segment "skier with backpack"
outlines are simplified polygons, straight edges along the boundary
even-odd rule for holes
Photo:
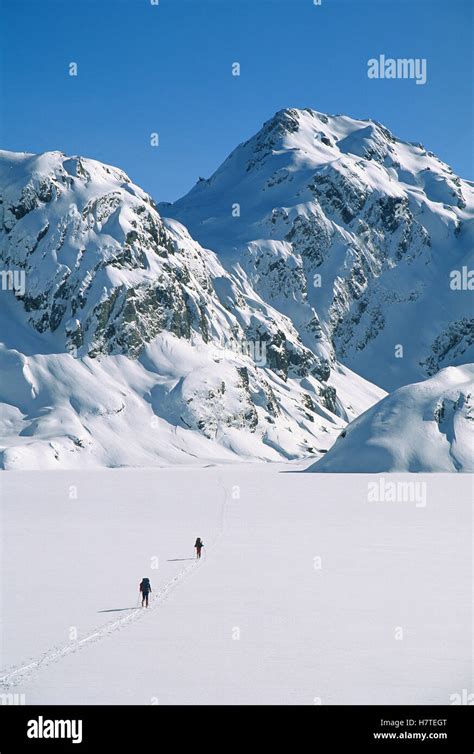
[[[200,537],[196,538],[195,547],[198,560],[201,556],[201,550],[204,545]]]
[[[139,586],[139,590],[142,596],[142,607],[146,606],[148,608],[149,597],[149,593],[152,591],[150,582],[149,578],[144,577],[141,582]]]

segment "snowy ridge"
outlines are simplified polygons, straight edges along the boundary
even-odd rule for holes
[[[390,472],[474,472],[474,363],[460,367],[448,367],[426,381],[402,387],[389,395],[351,423],[324,457],[307,471],[340,473],[349,472],[367,473]]]

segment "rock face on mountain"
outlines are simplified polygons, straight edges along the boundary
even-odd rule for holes
[[[189,338],[193,330],[207,340],[209,323],[214,313],[209,307],[216,303],[216,296],[211,295],[209,254],[193,244],[185,232],[175,234],[167,228],[158,214],[151,199],[118,170],[93,161],[52,153],[38,156],[12,156],[5,153],[0,164],[0,180],[2,184],[2,222],[1,253],[5,268],[21,268],[26,273],[27,291],[21,299],[28,314],[28,321],[39,332],[54,332],[63,340],[68,350],[92,356],[115,353],[137,356],[153,337],[164,330]]]
[[[395,391],[352,422],[343,432],[327,454],[307,471],[336,473],[355,472],[474,472],[474,363],[460,367],[447,367],[425,381],[405,386]]]
[[[312,374],[325,381],[329,374],[328,363],[318,358],[302,345],[297,332],[289,321],[263,304],[253,309],[248,301],[247,291],[222,266],[213,253],[200,247],[177,222],[163,222],[152,200],[120,170],[84,158],[68,158],[60,153],[49,153],[38,156],[4,154],[0,157],[1,217],[0,254],[4,268],[25,271],[26,291],[20,296],[30,323],[37,331],[55,333],[61,342],[78,356],[121,353],[135,358],[157,334],[166,331],[188,339],[195,335],[208,342],[217,338],[252,340],[265,345],[271,366],[285,379],[292,372],[303,377]]]
[[[388,390],[435,373],[442,367],[474,361],[474,326],[472,302],[474,275],[467,277],[473,267],[474,231],[474,184],[458,178],[448,166],[421,145],[400,141],[379,123],[323,114],[312,110],[289,109],[278,112],[255,136],[235,149],[208,181],[201,179],[187,195],[173,204],[159,204],[162,214],[179,219],[202,245],[215,251],[226,268],[292,321],[305,345],[329,363],[338,359],[363,376]]]
[[[162,219],[152,199],[118,169],[84,158],[67,156],[59,152],[36,155],[1,152],[0,157],[0,257],[1,263],[0,320],[2,324],[0,410],[1,457],[4,468],[140,465],[215,459],[285,459],[302,457],[328,447],[344,424],[382,396],[384,392],[338,366],[332,372],[329,357],[305,344],[292,320],[253,289],[251,282],[226,269],[214,252],[201,247],[178,221]],[[22,277],[23,285],[8,291]]]

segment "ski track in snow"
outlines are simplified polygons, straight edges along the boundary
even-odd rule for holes
[[[207,556],[206,552],[214,548],[224,532],[225,524],[225,513],[227,501],[227,490],[219,477],[219,483],[224,493],[224,498],[221,508],[221,516],[219,528],[209,547],[205,548],[205,558],[197,559],[191,565],[187,566],[162,587],[151,600],[149,609],[145,609],[140,607],[134,608],[124,617],[108,623],[82,638],[71,642],[59,648],[47,651],[41,657],[26,664],[12,669],[11,671],[0,677],[0,686],[6,689],[10,688],[44,667],[78,651],[88,644],[105,638],[139,619],[151,614],[160,606],[182,581],[188,577],[205,562]]]

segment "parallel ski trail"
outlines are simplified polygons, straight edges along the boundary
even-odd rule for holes
[[[67,645],[48,651],[39,658],[27,664],[17,667],[0,677],[0,687],[9,688],[17,684],[23,679],[30,676],[34,672],[69,655],[78,651],[88,644],[102,639],[127,626],[135,621],[148,615],[158,608],[175,588],[205,562],[206,557],[197,560],[185,568],[162,587],[154,596],[151,601],[148,609],[140,608],[133,608],[126,616],[108,623],[95,630],[83,638],[68,642]],[[220,525],[217,533],[207,551],[212,550],[222,535],[225,527],[225,511],[227,500],[227,491],[220,481],[225,497],[222,505]]]

